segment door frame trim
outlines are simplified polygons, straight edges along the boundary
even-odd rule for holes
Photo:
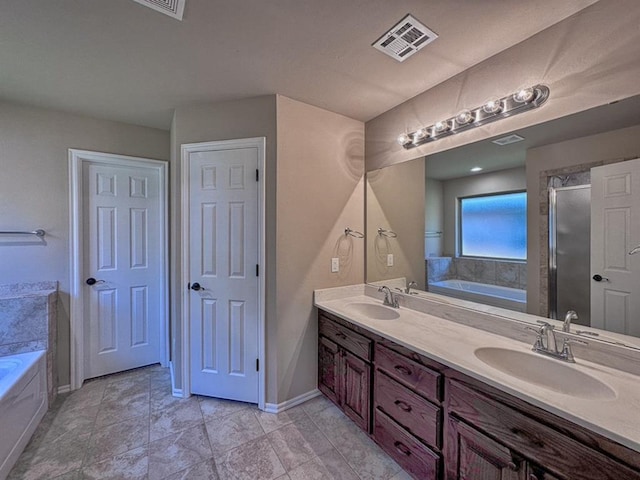
[[[83,200],[83,167],[89,163],[98,163],[121,166],[155,168],[159,174],[160,225],[163,239],[160,243],[160,253],[162,260],[160,268],[160,362],[163,367],[167,367],[169,362],[168,274],[169,270],[168,243],[168,162],[158,160],[76,149],[69,149],[69,201],[70,223],[69,237],[70,255],[70,381],[71,391],[80,388],[85,379],[84,362],[85,358],[84,337],[84,301],[82,276],[84,264]]]
[[[181,360],[182,364],[182,386],[183,397],[189,397],[191,393],[190,363],[191,358],[190,343],[190,298],[185,289],[190,277],[189,259],[190,255],[190,227],[189,208],[190,188],[188,180],[190,176],[190,166],[187,160],[190,153],[219,150],[226,150],[244,148],[256,148],[258,152],[258,169],[259,173],[258,188],[258,263],[261,267],[261,273],[258,277],[258,356],[260,367],[258,374],[258,406],[260,410],[265,410],[266,376],[266,336],[265,309],[266,247],[265,243],[266,235],[265,167],[266,161],[266,137],[255,137],[251,138],[181,144],[181,220],[180,224],[181,232],[181,269],[179,290],[181,299],[182,340],[181,344],[182,350]]]

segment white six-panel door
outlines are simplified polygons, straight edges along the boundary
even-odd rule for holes
[[[161,246],[162,241],[160,183],[158,168],[118,166],[96,162],[84,164],[83,173],[83,231],[85,257],[83,285],[85,298],[84,330],[85,344],[84,378],[90,378],[155,363],[160,361],[160,331],[162,324],[162,306],[161,277],[163,257]]]
[[[591,199],[591,273],[594,277],[591,282],[591,326],[629,335],[640,336],[640,254],[629,255],[630,250],[640,243],[640,158],[591,169],[592,194]]]
[[[189,152],[183,160],[189,163],[189,206],[189,280],[191,287],[187,293],[190,313],[190,393],[258,403],[259,297],[258,267],[259,259],[258,184],[256,175],[260,154],[256,147]]]

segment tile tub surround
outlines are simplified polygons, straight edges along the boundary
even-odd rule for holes
[[[279,414],[260,412],[255,405],[197,396],[186,399],[172,397],[168,370],[157,365],[86,382],[81,389],[58,397],[8,478],[12,480],[63,479],[119,479],[178,480],[195,479],[300,480],[314,478],[349,480],[409,480],[407,474],[326,398],[318,397]],[[133,398],[139,406],[128,418],[109,417],[114,404],[125,404]],[[100,417],[111,420],[99,423]]]
[[[476,348],[491,346],[530,353],[535,335],[524,329],[524,324],[497,315],[514,313],[503,309],[460,301],[449,301],[446,297],[432,296],[434,300],[412,296],[401,296],[400,318],[392,321],[370,319],[345,308],[349,303],[360,302],[380,304],[383,298],[373,286],[361,285],[361,295],[353,295],[354,287],[350,287],[351,295],[340,296],[339,288],[315,291],[315,305],[348,321],[445,365],[527,402],[598,433],[635,451],[640,452],[640,417],[628,412],[637,412],[640,407],[640,370],[640,350],[601,344],[592,341],[588,347],[575,345],[574,352],[577,363],[571,367],[596,377],[614,389],[618,397],[608,400],[593,400],[568,396],[540,387],[505,374],[479,361],[474,354]],[[518,313],[521,318],[530,318],[530,323],[539,317]],[[466,309],[465,304],[470,307],[479,306],[483,311]],[[634,370],[635,374],[624,370]],[[559,331],[559,342],[562,336]]]
[[[449,257],[430,257],[425,260],[426,266],[428,283],[452,279],[456,279],[520,289],[526,289],[527,266],[525,262],[502,260],[494,260],[475,258]]]
[[[497,285],[501,287],[517,288],[525,291],[527,287],[527,262],[511,262],[507,260],[488,260],[480,258],[440,257],[430,257],[425,259],[425,264],[427,272],[427,283],[438,282],[445,280],[466,280],[472,282],[485,283],[489,285]]]
[[[20,283],[0,285],[0,356],[42,350],[46,350],[48,400],[51,405],[57,393],[57,376],[54,372],[56,363],[57,331],[56,313],[57,303],[57,281],[46,282],[38,282]]]
[[[428,257],[425,261],[426,265],[427,279],[427,283],[428,283],[456,278],[455,267],[452,257]]]

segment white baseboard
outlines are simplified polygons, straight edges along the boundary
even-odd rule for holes
[[[313,390],[278,404],[268,403],[265,404],[265,412],[270,413],[279,413],[294,407],[322,394],[317,388]]]
[[[185,398],[184,397],[183,389],[179,389],[175,387],[175,382],[174,365],[173,361],[170,361],[169,364],[171,380],[172,396],[181,398]]]
[[[62,394],[71,392],[71,385],[69,384],[66,385],[58,386],[57,390],[57,394]]]

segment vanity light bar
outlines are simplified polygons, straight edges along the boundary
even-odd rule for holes
[[[420,129],[410,133],[403,133],[397,138],[398,143],[406,149],[411,149],[426,143],[435,141],[448,136],[499,120],[499,119],[519,114],[538,107],[545,103],[549,96],[549,88],[544,85],[538,85],[524,89],[502,98],[491,99],[483,105],[471,110],[464,110],[455,116]]]

